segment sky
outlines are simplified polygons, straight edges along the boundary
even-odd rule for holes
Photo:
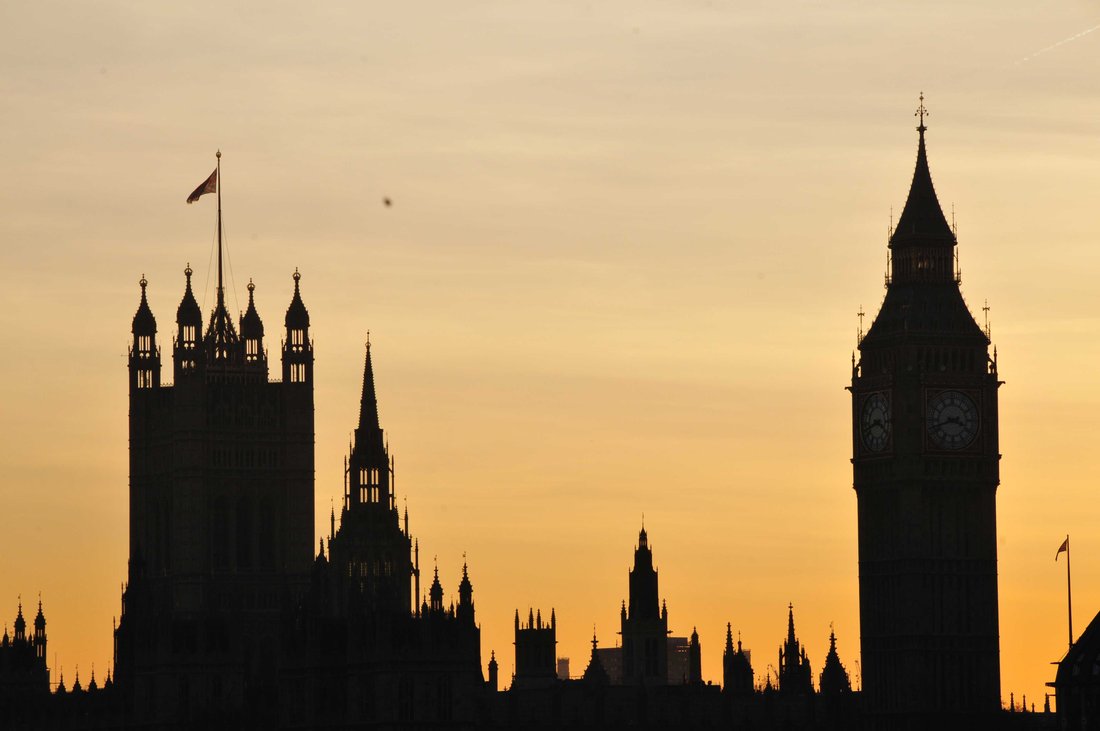
[[[963,292],[980,323],[986,301],[1000,365],[1001,486],[997,492],[1002,691],[1039,704],[1067,643],[1065,569],[1053,553],[1072,534],[1076,633],[1100,610],[1098,527],[1100,318],[1095,310],[1100,251],[1095,196],[1100,187],[1100,2],[667,0],[262,3],[16,2],[0,4],[0,616],[10,626],[18,600],[44,599],[54,675],[107,669],[127,557],[127,348],[142,275],[165,344],[190,262],[204,312],[213,302],[214,201],[183,205],[221,151],[231,310],[243,309],[249,277],[273,347],[298,268],[316,347],[316,520],[324,534],[357,414],[364,342],[369,328],[381,413],[426,573],[437,558],[447,596],[454,596],[466,554],[481,628],[483,661],[495,650],[504,676],[512,672],[513,611],[557,610],[559,653],[583,673],[593,626],[603,646],[612,645],[643,513],[675,635],[701,634],[704,678],[719,682],[726,622],[740,633],[762,680],[784,635],[788,602],[816,674],[835,626],[841,658],[858,683],[857,543],[848,385],[860,307],[872,316],[882,301],[887,229],[904,203],[915,160],[917,95],[925,93],[930,164],[941,203],[957,224]]]

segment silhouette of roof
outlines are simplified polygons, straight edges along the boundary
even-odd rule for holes
[[[193,271],[188,264],[184,271],[186,279],[185,291],[183,297],[177,310],[177,315],[176,319],[178,324],[193,324],[201,326],[202,320],[202,316],[200,308],[194,296],[191,285],[191,278]]]
[[[294,293],[286,314],[285,321],[286,328],[308,328],[310,322],[308,312],[302,300],[300,293],[299,283],[301,276],[296,268],[293,276],[294,284]]]
[[[132,322],[132,333],[136,335],[139,334],[153,334],[156,330],[156,321],[147,301],[146,293],[147,281],[143,275],[139,283],[141,290],[141,299],[139,305]]]
[[[935,192],[928,163],[925,139],[925,128],[923,124],[918,128],[919,139],[916,166],[906,203],[890,241],[891,248],[917,245],[924,246],[932,245],[955,246],[955,237],[945,217]]]
[[[359,422],[358,429],[363,430],[380,430],[380,425],[371,354],[371,346],[368,338],[366,349],[360,408]]]
[[[262,337],[264,333],[264,329],[262,321],[255,307],[254,300],[254,294],[255,286],[250,278],[247,288],[249,296],[248,304],[245,313],[241,318],[240,325],[241,335],[244,337]]]

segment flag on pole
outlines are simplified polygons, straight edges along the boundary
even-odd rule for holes
[[[193,191],[187,199],[187,203],[190,204],[198,200],[203,195],[216,192],[218,183],[218,171],[216,168],[208,178]]]
[[[1068,552],[1069,544],[1069,540],[1068,536],[1062,543],[1056,553],[1056,562],[1059,555],[1063,552]]]

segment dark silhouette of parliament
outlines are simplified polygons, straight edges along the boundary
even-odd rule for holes
[[[995,495],[999,480],[997,358],[961,296],[955,236],[936,197],[928,165],[922,102],[916,166],[906,205],[889,241],[890,261],[885,300],[852,359],[853,472],[858,514],[862,689],[854,689],[833,632],[818,675],[796,634],[793,604],[775,662],[760,677],[731,622],[723,642],[721,683],[703,679],[700,635],[673,638],[648,533],[641,527],[620,613],[619,644],[601,647],[594,630],[584,672],[569,678],[557,658],[558,615],[535,608],[514,614],[514,676],[501,680],[495,649],[484,664],[469,567],[463,562],[456,603],[448,603],[437,565],[423,594],[418,547],[394,489],[394,461],[381,426],[371,345],[366,346],[358,423],[346,462],[340,510],[330,512],[328,536],[314,537],[314,350],[298,272],[279,338],[278,380],[271,379],[264,323],[255,307],[251,281],[247,309],[235,323],[226,308],[220,268],[214,309],[205,323],[187,269],[172,340],[172,384],[162,383],[161,347],[143,276],[129,357],[130,439],[130,555],[114,643],[113,670],[102,685],[50,679],[42,602],[29,636],[20,603],[13,636],[0,641],[0,726],[8,728],[606,728],[610,727],[772,729],[1054,728],[1052,714],[1006,714],[1000,698]],[[1082,681],[1080,668],[1100,646],[1100,618],[1085,633],[1091,655],[1070,654],[1058,672],[1059,698],[1071,684],[1081,720],[1063,728],[1094,728],[1100,719],[1096,673]]]

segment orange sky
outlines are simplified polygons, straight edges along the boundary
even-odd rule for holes
[[[874,314],[881,300],[887,223],[904,202],[917,147],[912,114],[920,89],[928,96],[930,164],[942,204],[957,214],[964,293],[976,314],[988,298],[1001,372],[1002,485],[998,495],[1003,689],[1039,702],[1066,643],[1064,567],[1052,558],[1065,533],[1074,535],[1076,630],[1100,608],[1097,553],[1100,392],[1093,375],[1100,334],[1094,291],[1100,265],[1098,92],[1099,8],[1083,0],[1041,8],[1022,0],[909,3],[607,0],[603,1],[418,3],[240,4],[8,3],[0,7],[0,330],[4,344],[0,375],[0,617],[10,624],[18,597],[44,596],[51,648],[67,675],[107,666],[127,554],[126,348],[143,272],[162,334],[171,326],[189,260],[208,311],[213,205],[182,203],[223,151],[225,218],[237,303],[250,276],[269,334],[278,331],[297,265],[315,329],[318,529],[341,488],[342,457],[356,417],[365,331],[371,329],[382,419],[397,459],[397,485],[428,566],[436,554],[447,593],[455,592],[464,551],[469,559],[486,661],[494,649],[510,674],[514,608],[557,608],[560,651],[582,672],[593,623],[604,644],[612,644],[640,517],[644,511],[675,634],[699,627],[706,678],[718,681],[725,622],[739,629],[762,677],[783,635],[789,600],[816,673],[835,622],[842,660],[858,675],[857,565],[847,385],[859,306]]]

